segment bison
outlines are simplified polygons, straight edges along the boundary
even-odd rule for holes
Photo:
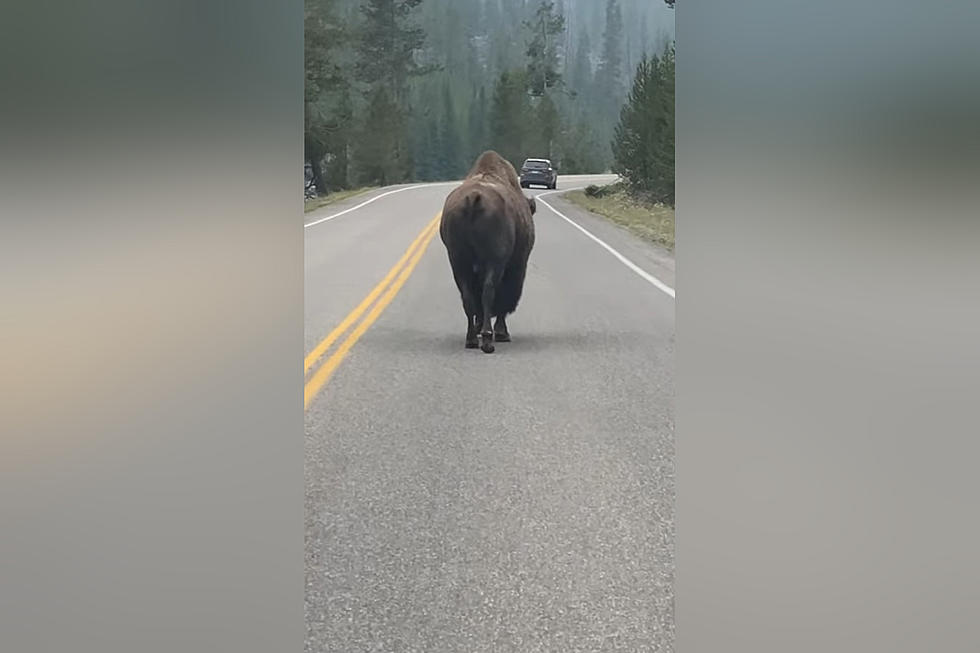
[[[466,348],[480,347],[485,354],[494,352],[494,341],[507,342],[511,340],[506,323],[506,316],[514,312],[522,293],[528,259],[534,243],[534,225],[532,216],[536,209],[535,199],[524,196],[514,167],[493,150],[480,155],[462,184],[451,192],[445,202],[440,225],[440,236],[447,250],[450,264],[467,319]],[[491,320],[494,316],[496,320],[491,330]]]

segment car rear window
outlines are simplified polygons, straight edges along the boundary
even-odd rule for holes
[[[528,160],[530,161],[525,161],[524,166],[525,168],[542,169],[546,169],[550,166],[547,162],[539,161],[532,161]]]

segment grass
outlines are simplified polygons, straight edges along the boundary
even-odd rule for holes
[[[304,213],[308,213],[328,205],[366,192],[374,189],[378,187],[362,187],[364,188],[337,191],[305,202],[304,207]]]
[[[583,191],[574,191],[564,194],[565,198],[589,211],[605,217],[611,221],[624,227],[639,237],[674,251],[674,208],[661,204],[647,202],[632,196],[621,186],[605,187],[600,197],[590,196]]]

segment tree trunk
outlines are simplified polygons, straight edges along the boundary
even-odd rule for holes
[[[313,175],[313,180],[316,187],[317,194],[320,195],[326,194],[327,190],[322,169],[321,156],[313,156],[310,161]]]

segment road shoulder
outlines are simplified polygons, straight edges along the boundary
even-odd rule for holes
[[[673,252],[663,247],[640,238],[625,228],[600,215],[595,214],[573,203],[564,197],[566,191],[553,194],[543,194],[542,199],[569,218],[643,269],[671,287],[675,287],[675,257]]]
[[[320,207],[304,213],[304,224],[309,225],[330,216],[339,214],[357,207],[362,204],[371,202],[383,196],[399,193],[403,191],[413,192],[409,189],[421,188],[433,186],[452,186],[461,182],[455,181],[431,182],[409,183],[388,186],[370,189],[334,202],[329,203]]]
[[[337,204],[349,199],[359,198],[368,193],[379,189],[377,187],[363,187],[363,188],[343,190],[334,192],[308,200],[304,201],[304,214],[309,215],[314,213],[326,207],[332,207]]]

